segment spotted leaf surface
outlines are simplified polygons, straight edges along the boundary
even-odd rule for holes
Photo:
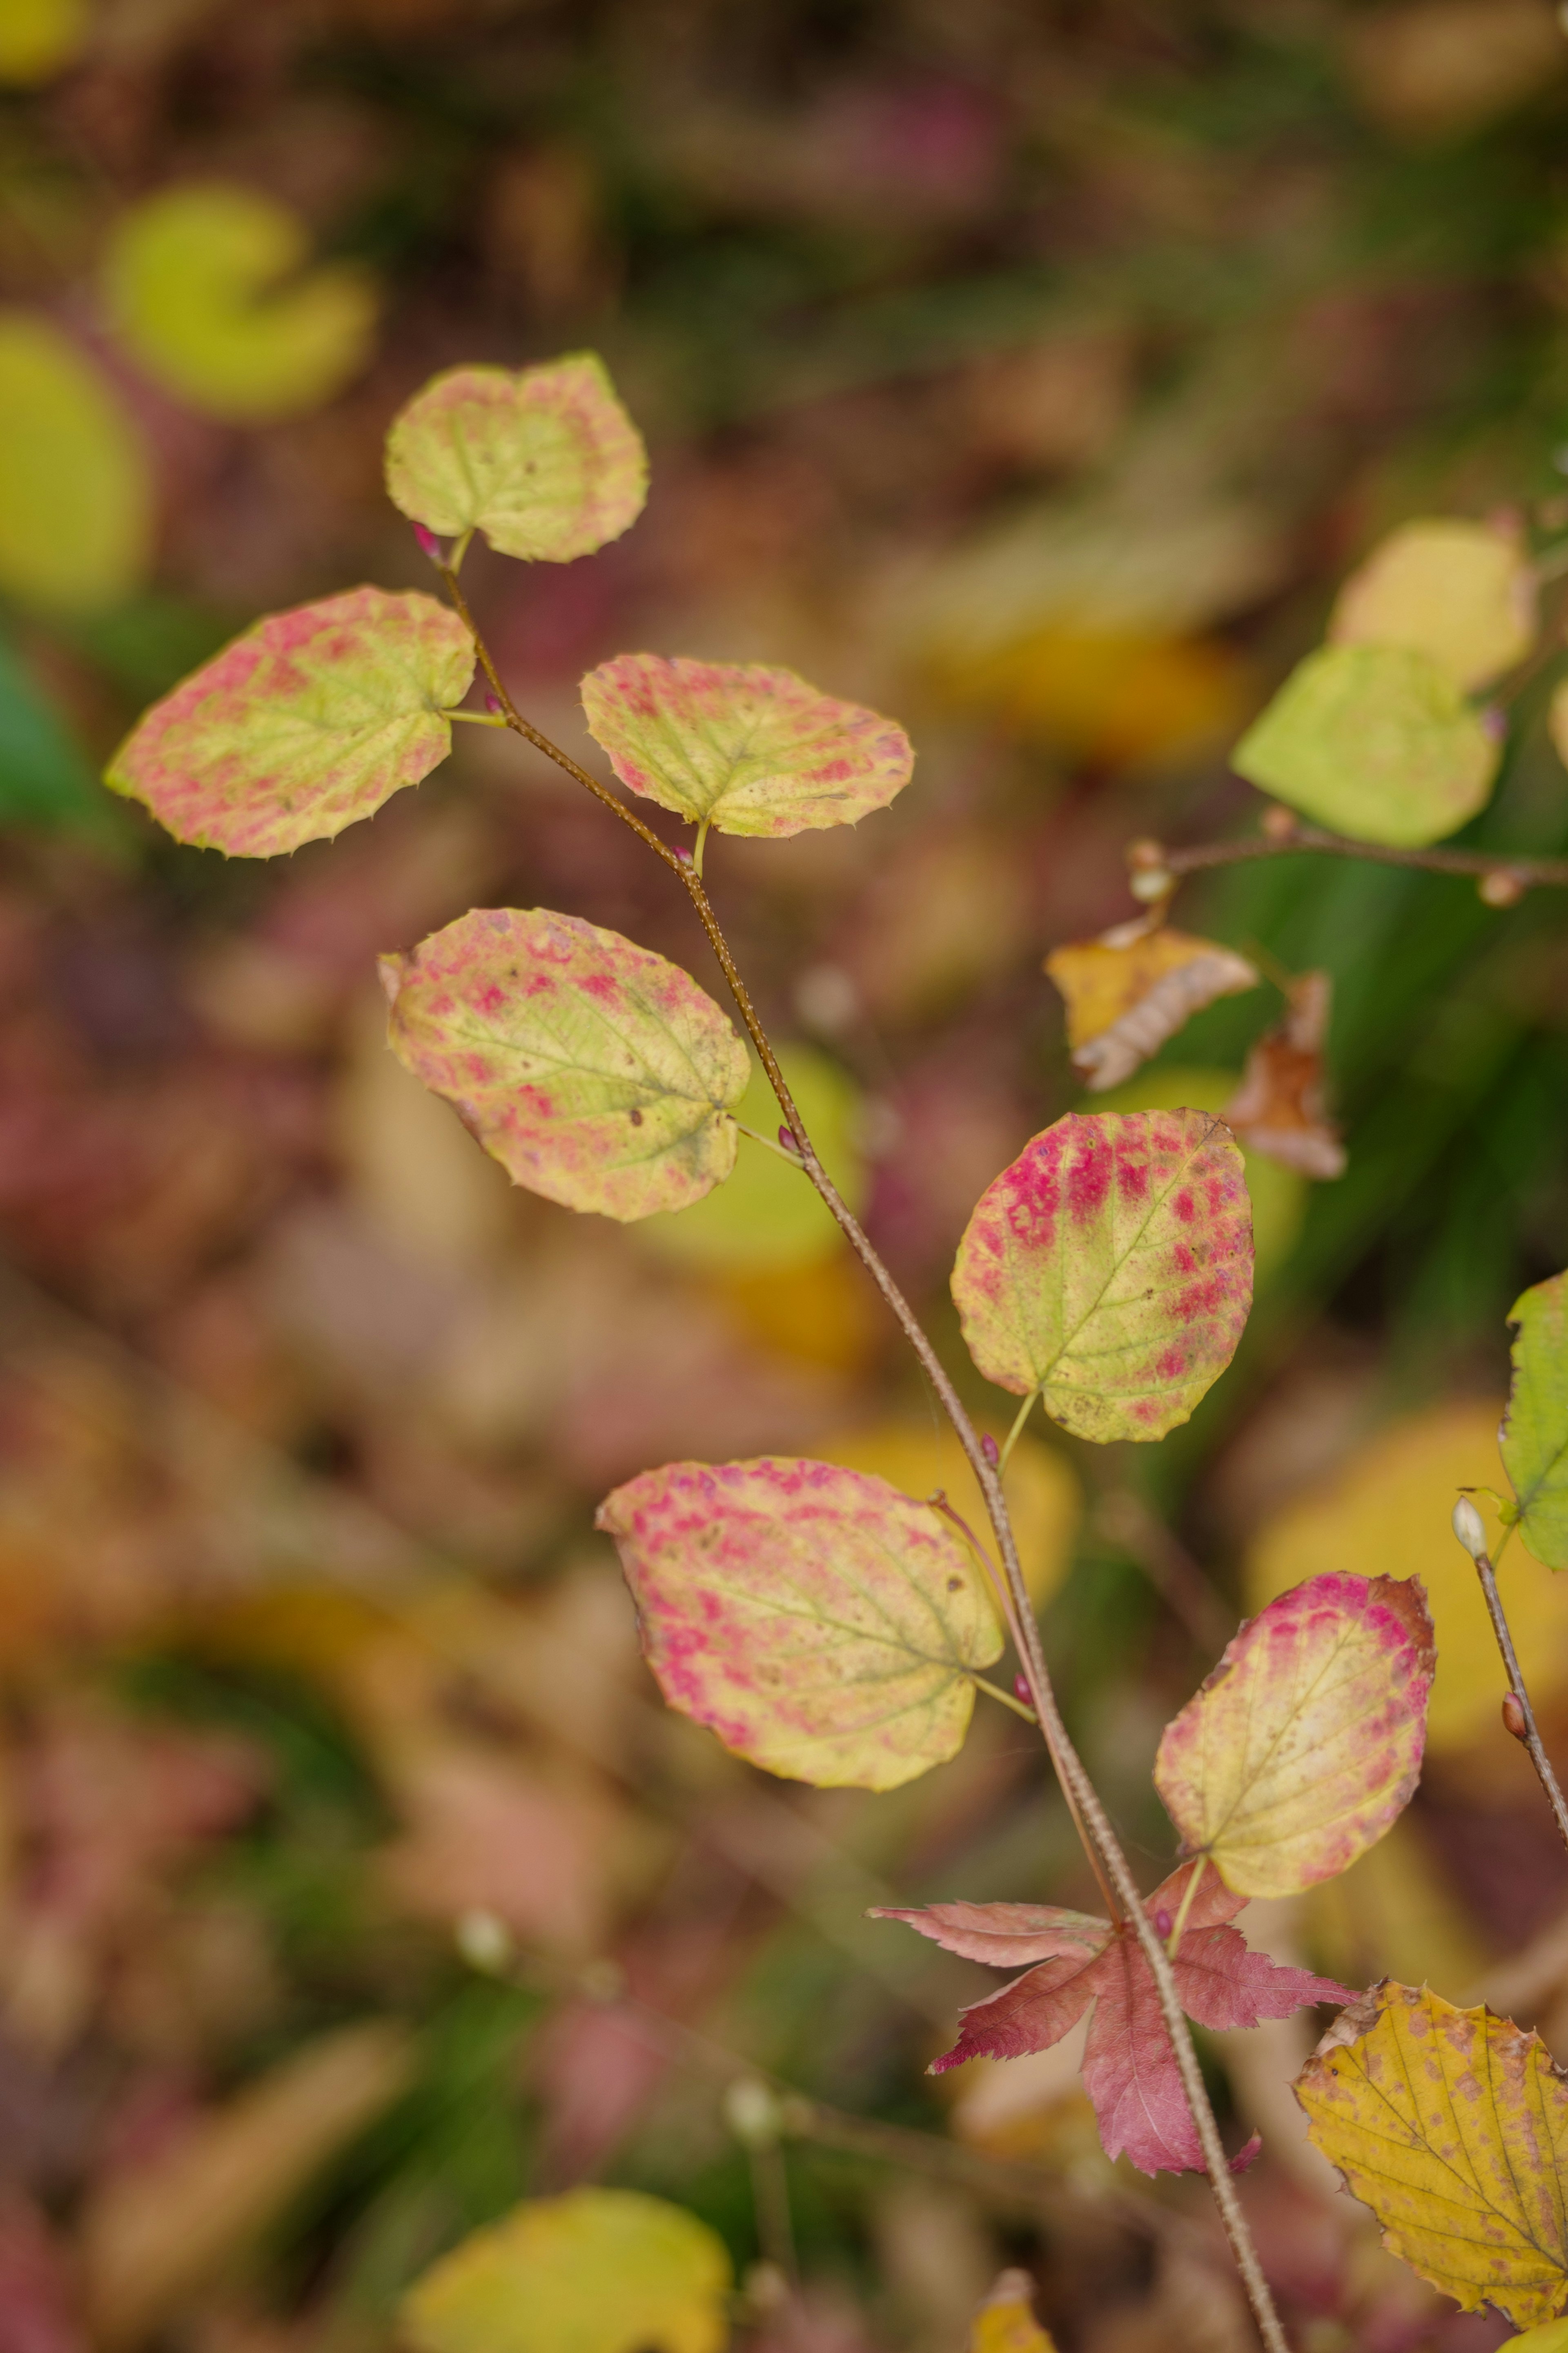
[[[1251,1303],[1252,1227],[1240,1154],[1225,1125],[1207,1113],[1180,1110],[1121,1114],[1069,1114],[1036,1137],[981,1197],[960,1244],[952,1286],[972,1356],[984,1377],[1019,1395],[1041,1389],[1047,1413],[1075,1434],[1096,1440],[1156,1439],[1186,1419],[1233,1356]]]
[[[1431,1623],[1419,1581],[1331,1573],[1295,1587],[1243,1626],[1197,1694],[1163,1733],[1156,1763],[1156,1787],[1189,1852],[1207,1853],[1230,1886],[1249,1897],[1290,1895],[1343,1871],[1383,1835],[1408,1801],[1419,1775],[1435,1655]]]
[[[961,1544],[931,1509],[875,1477],[810,1460],[766,1459],[714,1466],[685,1461],[646,1473],[617,1489],[602,1504],[596,1524],[615,1538],[639,1616],[644,1650],[668,1704],[713,1730],[727,1747],[774,1773],[823,1786],[896,1787],[954,1755],[962,1745],[974,1702],[971,1674],[998,1657],[1002,1639],[994,1608]]]
[[[517,373],[492,366],[464,366],[438,375],[405,407],[392,426],[385,450],[388,495],[405,515],[444,537],[478,529],[498,552],[518,558],[565,562],[591,553],[621,535],[643,512],[648,470],[644,445],[596,354],[580,353]]]
[[[1011,2059],[1052,2047],[1091,2011],[1082,2077],[1108,2157],[1126,2155],[1144,2172],[1203,2170],[1205,2159],[1160,2009],[1152,1974],[1130,1928],[1053,1905],[949,1903],[921,1910],[882,1909],[872,1916],[900,1920],[948,1950],[996,1968],[1032,1963],[999,1992],[963,2010],[958,2042],[931,2065],[940,2073],[975,2057]],[[1187,1908],[1173,1966],[1183,2007],[1196,2022],[1215,2030],[1252,2027],[1311,2003],[1352,2000],[1351,1989],[1252,1951],[1232,1922],[1246,1900],[1206,1868]],[[1181,1866],[1145,1899],[1150,1916],[1161,1936],[1171,1936],[1197,1865]]]
[[[475,910],[408,953],[383,957],[379,968],[390,1004],[389,1041],[406,1069],[454,1106],[478,1139],[520,1185],[571,1208],[628,1220],[694,1203],[730,1175],[738,1136],[731,1113],[746,1086],[750,1068],[741,1039],[715,1003],[679,968],[610,931],[550,910]]]
[[[378,809],[394,792],[422,780],[449,752],[451,727],[443,712],[461,701],[475,669],[472,639],[458,617],[429,596],[363,587],[258,622],[148,712],[116,753],[105,775],[110,788],[142,802],[176,839],[240,856],[271,857],[338,832]]]
[[[581,690],[589,729],[628,788],[691,820],[736,835],[778,837],[854,821],[889,803],[910,779],[914,756],[907,736],[896,723],[862,706],[823,694],[788,670],[640,655],[619,656],[586,675]]]
[[[1341,2172],[1351,2193],[1373,2210],[1390,2250],[1468,2312],[1491,2306],[1524,2327],[1557,2316],[1568,2302],[1568,2083],[1541,2040],[1480,2006],[1459,2010],[1428,1990],[1385,1981],[1341,2016],[1295,2084],[1313,2142]]]
[[[1510,1321],[1515,1327],[1512,1386],[1500,1435],[1500,1451],[1520,1507],[1520,1536],[1535,1559],[1554,1569],[1568,1567],[1568,1275],[1558,1275],[1526,1291],[1511,1308]]]

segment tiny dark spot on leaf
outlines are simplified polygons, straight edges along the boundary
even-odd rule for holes
[[[640,1108],[634,1106],[629,1112],[630,1122],[633,1126],[640,1126],[643,1123],[643,1115]]]
[[[949,1576],[946,1581],[946,1588],[949,1592],[955,1592],[962,1589],[963,1580],[960,1576],[954,1574]]]

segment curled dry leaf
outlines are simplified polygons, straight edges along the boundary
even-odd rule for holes
[[[725,2245],[710,2227],[677,2205],[637,2191],[595,2187],[523,2203],[499,2222],[474,2233],[417,2280],[400,2307],[401,2336],[416,2353],[718,2353],[729,2337],[727,2303],[732,2274]]]
[[[1487,803],[1496,774],[1501,749],[1468,705],[1450,672],[1426,652],[1397,645],[1339,644],[1321,648],[1300,663],[1232,753],[1232,765],[1246,779],[1315,820],[1352,839],[1394,847],[1421,847],[1453,833]]]
[[[454,1105],[468,1128],[518,1183],[567,1207],[627,1220],[695,1202],[730,1175],[738,1136],[731,1113],[745,1090],[750,1068],[741,1038],[714,1002],[681,969],[610,931],[552,911],[474,910],[405,955],[384,956],[378,967],[390,1002],[389,1041],[407,1070]]]
[[[517,558],[565,562],[591,553],[621,535],[641,513],[647,495],[647,466],[644,444],[595,353],[583,353],[516,373],[491,366],[462,366],[437,376],[398,414],[386,444],[386,485],[393,502],[414,521],[446,537],[478,529],[496,551]]]
[[[113,790],[142,802],[176,839],[235,855],[270,857],[337,834],[431,772],[450,750],[451,723],[443,713],[459,702],[471,681],[475,659],[470,633],[456,615],[429,596],[363,587],[262,619],[149,710],[113,756],[104,779]]]
[[[1554,1570],[1568,1567],[1568,1275],[1558,1275],[1526,1291],[1514,1303],[1508,1319],[1514,1327],[1511,1392],[1500,1435],[1500,1453],[1517,1499],[1521,1538],[1535,1558]]]
[[[734,835],[779,837],[857,820],[889,803],[910,778],[914,754],[901,727],[866,707],[821,693],[790,670],[753,664],[728,665],[644,654],[618,656],[587,674],[581,687],[589,728],[627,787],[690,820]]]
[[[773,1772],[823,1786],[897,1787],[958,1753],[973,1708],[973,1673],[997,1658],[1003,1642],[993,1603],[962,1544],[932,1510],[875,1477],[810,1460],[768,1458],[728,1464],[671,1463],[616,1488],[600,1506],[596,1525],[615,1538],[636,1604],[645,1651],[668,1703],[713,1730],[728,1748]]]
[[[1248,961],[1227,947],[1139,918],[1092,939],[1067,944],[1046,957],[1044,968],[1066,999],[1068,1038],[1074,1065],[1091,1091],[1102,1092],[1119,1085],[1195,1013],[1218,997],[1257,987],[1260,976]]]
[[[981,1197],[960,1244],[952,1283],[966,1342],[982,1374],[1016,1395],[1040,1389],[1047,1413],[1075,1434],[1096,1440],[1155,1439],[1185,1419],[1233,1356],[1250,1305],[1253,1271],[1250,1217],[1240,1154],[1225,1125],[1210,1115],[1184,1109],[1168,1113],[1068,1115],[1034,1139]]]
[[[1385,2246],[1468,2312],[1492,2306],[1521,2326],[1559,2315],[1568,2296],[1568,2215],[1562,2185],[1568,2171],[1568,2083],[1540,2038],[1480,2006],[1459,2010],[1429,1990],[1384,1981],[1346,2011],[1324,2038],[1295,2085],[1313,2141],[1380,2222]]]
[[[1435,1655],[1431,1623],[1419,1581],[1331,1573],[1292,1588],[1243,1625],[1204,1684],[1163,1736],[1155,1766],[1155,1784],[1187,1851],[1209,1855],[1229,1885],[1248,1897],[1290,1895],[1343,1871],[1384,1832],[1408,1801],[1419,1774]]]
[[[1327,1121],[1324,1098],[1323,1050],[1331,996],[1331,978],[1325,971],[1302,974],[1290,984],[1286,1017],[1262,1035],[1249,1053],[1240,1083],[1221,1114],[1241,1144],[1309,1176],[1330,1181],[1343,1174],[1346,1157],[1337,1130]]]
[[[946,1949],[994,1968],[1035,1964],[994,1995],[963,2010],[959,2041],[931,2069],[941,2073],[974,2057],[1016,2058],[1057,2044],[1091,2010],[1081,2074],[1108,2157],[1126,2154],[1143,2172],[1204,2170],[1205,2160],[1147,1962],[1129,1926],[1049,1905],[952,1903],[921,1910],[881,1909],[872,1916],[900,1919]],[[1200,1863],[1185,1863],[1145,1899],[1145,1908],[1161,1936],[1170,1936],[1185,1903],[1185,1915],[1173,1964],[1184,2009],[1198,2023],[1216,2031],[1257,2025],[1262,2019],[1286,2017],[1305,2004],[1353,2000],[1349,1989],[1252,1952],[1232,1923],[1246,1899]],[[1194,1871],[1203,1874],[1187,1902]]]
[[[1034,2283],[1028,2273],[1016,2269],[1003,2271],[974,2314],[970,2328],[967,2353],[1056,2353],[1055,2341],[1034,2317]]]
[[[1455,517],[1410,522],[1386,537],[1343,585],[1333,610],[1327,636],[1331,643],[1407,647],[1429,655],[1467,691],[1484,686],[1523,659],[1533,641],[1536,625],[1536,582],[1518,530]]]

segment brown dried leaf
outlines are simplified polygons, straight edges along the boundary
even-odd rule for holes
[[[1091,1091],[1103,1092],[1120,1084],[1199,1010],[1221,996],[1245,991],[1259,984],[1259,974],[1247,959],[1220,944],[1138,918],[1092,939],[1066,944],[1047,957],[1044,967],[1065,998],[1073,1063]]]
[[[1336,1128],[1326,1117],[1322,1052],[1331,998],[1331,978],[1325,971],[1300,975],[1290,986],[1286,1017],[1262,1035],[1251,1050],[1238,1087],[1221,1114],[1239,1142],[1310,1177],[1331,1181],[1343,1174],[1347,1159]]]

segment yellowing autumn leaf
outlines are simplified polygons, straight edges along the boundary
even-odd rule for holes
[[[1428,654],[1405,646],[1342,644],[1321,648],[1300,663],[1231,754],[1231,765],[1249,781],[1313,820],[1355,839],[1403,848],[1430,844],[1455,831],[1487,804],[1501,754],[1447,670]]]
[[[584,2188],[559,2197],[524,2202],[499,2222],[475,2233],[426,2273],[405,2297],[399,2315],[402,2337],[416,2353],[719,2353],[729,2336],[726,2299],[732,2277],[728,2253],[717,2234],[692,2214],[664,2200],[626,2189]]]
[[[754,1140],[757,1134],[773,1139],[782,1122],[777,1102],[761,1064],[748,1057],[746,1090],[731,1107],[741,1125],[755,1133],[741,1137],[733,1174],[722,1188],[674,1215],[658,1217],[641,1228],[638,1237],[665,1259],[715,1272],[777,1272],[820,1264],[842,1247],[840,1229],[803,1171]],[[778,1059],[802,1119],[826,1171],[852,1209],[859,1209],[868,1177],[858,1141],[861,1092],[841,1064],[811,1048],[793,1045],[780,1050]]]
[[[229,421],[256,424],[307,411],[331,398],[364,365],[380,303],[374,283],[363,269],[341,262],[310,267],[310,239],[305,222],[273,197],[244,186],[214,181],[171,186],[132,206],[118,216],[104,259],[102,285],[110,319],[126,347],[150,377],[188,406]]]
[[[87,0],[5,0],[0,10],[0,84],[26,87],[43,83],[72,62],[85,43],[89,26]]]
[[[392,501],[411,519],[445,537],[478,529],[498,552],[518,558],[565,562],[595,551],[622,534],[643,511],[648,470],[643,442],[596,354],[583,353],[516,373],[495,367],[462,367],[437,376],[398,414],[386,444],[386,481]]]
[[[1244,1625],[1194,1698],[1163,1732],[1155,1766],[1155,1784],[1188,1854],[1207,1854],[1231,1889],[1251,1897],[1289,1896],[1343,1871],[1380,1837],[1407,1803],[1419,1775],[1433,1664],[1432,1629],[1417,1582],[1331,1573],[1292,1588]]]
[[[910,779],[914,756],[907,736],[895,723],[862,706],[821,693],[790,670],[754,664],[732,665],[648,655],[623,655],[597,667],[581,683],[589,729],[623,784],[691,821],[730,834],[775,838],[857,820],[889,803]]]
[[[979,654],[956,653],[933,664],[940,685],[955,702],[995,707],[1015,731],[1098,766],[1113,767],[1175,758],[1220,741],[1243,720],[1255,691],[1247,660],[1223,639],[1065,618],[1028,631],[1013,642]]]
[[[140,585],[152,558],[153,482],[141,435],[110,383],[74,342],[43,318],[14,311],[0,312],[0,589],[32,607],[85,612],[118,603]]]
[[[1519,1535],[1535,1558],[1554,1570],[1568,1567],[1568,1275],[1558,1275],[1526,1291],[1511,1308],[1509,1320],[1517,1331],[1512,1348],[1513,1380],[1500,1437],[1500,1451],[1520,1510]]]
[[[1056,2353],[1054,2339],[1037,2324],[1033,2312],[1034,2284],[1028,2274],[1019,2270],[1007,2270],[1001,2274],[975,2313],[970,2327],[967,2353]]]
[[[1568,2317],[1549,2322],[1506,2341],[1498,2353],[1568,2353]]]
[[[1250,1145],[1246,1135],[1231,1131],[1240,1150],[1252,1214],[1257,1282],[1260,1285],[1288,1256],[1299,1235],[1306,1209],[1308,1187],[1301,1175]],[[1184,1108],[1210,1113],[1223,1117],[1239,1085],[1237,1072],[1205,1067],[1164,1064],[1141,1071],[1135,1077],[1104,1096],[1095,1108],[1101,1112],[1171,1111]]]
[[[390,1004],[389,1043],[407,1069],[456,1108],[467,1125],[518,1184],[573,1208],[627,1220],[697,1200],[730,1175],[738,1140],[732,1112],[743,1094],[749,1063],[739,1035],[714,1002],[679,968],[614,933],[552,911],[475,910],[405,954],[383,957],[380,969]]]
[[[1500,525],[1450,518],[1411,522],[1392,533],[1346,581],[1336,603],[1327,633],[1331,643],[1404,646],[1429,655],[1466,691],[1484,686],[1522,659],[1533,642],[1536,626],[1535,579],[1519,533]]]
[[[671,1463],[619,1486],[600,1506],[596,1525],[615,1538],[638,1613],[644,1650],[668,1704],[713,1730],[725,1746],[770,1771],[825,1787],[895,1788],[958,1753],[973,1708],[973,1674],[998,1657],[1003,1641],[993,1601],[961,1540],[936,1514],[879,1479],[816,1461],[767,1459],[727,1464]]]
[[[1295,2085],[1314,2143],[1340,2170],[1351,2193],[1373,2210],[1390,2250],[1468,2312],[1491,2306],[1519,2325],[1551,2320],[1568,2301],[1568,2211],[1562,2185],[1568,2169],[1568,2084],[1542,2041],[1483,2008],[1458,2010],[1427,1989],[1384,1982],[1336,2021]]]
[[[1044,967],[1065,998],[1073,1063],[1092,1092],[1118,1087],[1194,1013],[1218,997],[1257,987],[1260,976],[1249,961],[1220,944],[1137,919],[1091,939],[1067,944],[1047,957]]]
[[[1083,1508],[1082,1488],[1064,1451],[1025,1433],[1016,1440],[1005,1470],[1004,1484],[1026,1581],[1037,1608],[1043,1607],[1066,1578]],[[876,1422],[821,1445],[824,1459],[882,1479],[918,1501],[940,1488],[984,1543],[991,1542],[984,1502],[968,1461],[951,1425],[911,1420]]]
[[[142,801],[177,839],[243,856],[268,857],[335,835],[429,773],[450,751],[451,722],[443,714],[466,693],[475,667],[471,637],[458,617],[429,596],[364,587],[264,618],[148,711],[114,755],[104,778],[111,789]]]
[[[1436,1633],[1437,1662],[1428,1715],[1428,1746],[1434,1751],[1457,1749],[1494,1728],[1506,1682],[1491,1641],[1473,1567],[1452,1535],[1449,1518],[1458,1486],[1507,1491],[1497,1440],[1498,1405],[1475,1402],[1441,1405],[1387,1428],[1352,1456],[1341,1472],[1275,1515],[1254,1542],[1247,1566],[1247,1603],[1254,1611],[1290,1587],[1330,1567],[1363,1575],[1421,1578]],[[1497,1569],[1513,1634],[1537,1701],[1568,1685],[1568,1584],[1550,1577],[1512,1546]],[[1495,1553],[1500,1525],[1485,1494],[1476,1494]]]
[[[1239,1152],[1222,1124],[1204,1113],[1180,1109],[1170,1113],[1068,1114],[1033,1140],[981,1197],[960,1244],[952,1283],[967,1345],[983,1376],[1018,1395],[1040,1390],[1047,1414],[1077,1435],[1102,1442],[1120,1438],[1155,1439],[1185,1419],[1235,1353],[1251,1301],[1252,1251],[1249,1212]]]

